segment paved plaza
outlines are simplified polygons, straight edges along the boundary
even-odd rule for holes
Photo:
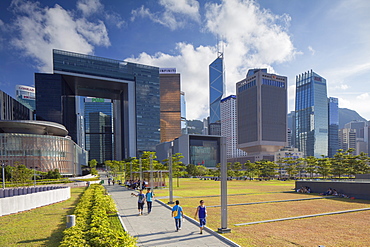
[[[138,238],[137,242],[138,246],[223,246],[238,246],[208,229],[203,230],[203,234],[199,234],[199,228],[193,220],[186,219],[183,223],[182,229],[176,232],[175,224],[174,220],[171,216],[171,211],[168,207],[157,201],[153,202],[152,212],[148,215],[146,205],[144,208],[144,214],[141,216],[138,215],[137,202],[137,198],[130,194],[136,191],[126,189],[124,186],[114,185],[108,186],[106,182],[104,185],[109,193],[116,202],[118,211],[129,234]],[[194,212],[183,212],[190,216],[194,216],[195,210],[194,208]]]

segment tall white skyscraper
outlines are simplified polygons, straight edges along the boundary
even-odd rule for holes
[[[236,95],[231,95],[221,100],[221,136],[226,137],[226,154],[228,159],[233,158],[241,157],[247,155],[247,153],[237,148],[237,127],[236,104]]]

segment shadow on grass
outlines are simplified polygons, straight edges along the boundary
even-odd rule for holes
[[[63,239],[63,232],[66,228],[66,216],[69,215],[73,214],[75,207],[79,201],[82,196],[84,191],[81,192],[83,193],[77,192],[72,192],[72,190],[71,189],[71,193],[80,193],[79,196],[76,197],[70,207],[66,208],[67,210],[65,215],[60,216],[60,222],[62,222],[63,223],[59,224],[57,229],[46,239],[45,245],[40,245],[43,246],[52,247],[56,247],[60,245],[60,243]]]
[[[336,196],[328,196],[320,195],[320,193],[298,193],[293,191],[294,194],[295,193],[296,193],[300,195],[313,196],[323,197],[324,198],[328,200],[332,200],[341,201],[349,203],[355,203],[370,204],[370,200],[360,199],[353,199]],[[282,192],[285,193],[289,193],[287,192]],[[291,193],[292,193],[292,192],[288,192]]]

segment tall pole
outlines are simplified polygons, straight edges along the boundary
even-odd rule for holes
[[[220,153],[221,173],[221,228],[218,228],[218,232],[221,233],[227,233],[231,232],[231,228],[227,228],[227,170],[226,149],[226,138],[224,137],[220,137]]]
[[[6,164],[2,163],[2,179],[3,189],[5,189],[5,165]]]
[[[168,152],[169,168],[169,200],[168,204],[174,204],[173,199],[173,182],[172,165],[172,141]]]
[[[139,158],[139,165],[140,171],[139,172],[140,186],[140,191],[142,188],[142,182],[143,184],[142,177],[142,160],[143,159]]]
[[[150,154],[150,187],[152,190],[152,192],[154,188],[153,187],[153,154]]]

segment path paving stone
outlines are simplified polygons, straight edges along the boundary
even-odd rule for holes
[[[128,233],[133,236],[138,238],[138,246],[207,246],[239,246],[230,242],[222,240],[223,236],[215,236],[219,234],[213,232],[210,230],[203,230],[203,235],[199,234],[199,227],[191,221],[186,219],[183,223],[182,229],[177,232],[176,231],[174,219],[172,218],[170,209],[156,201],[153,202],[152,212],[148,215],[146,205],[144,208],[144,215],[140,216],[138,214],[137,203],[137,198],[130,195],[134,190],[129,190],[122,186],[116,185],[109,186],[105,183],[108,192],[116,202],[118,211]],[[195,208],[193,212],[185,212],[185,214],[192,216],[195,212]]]

